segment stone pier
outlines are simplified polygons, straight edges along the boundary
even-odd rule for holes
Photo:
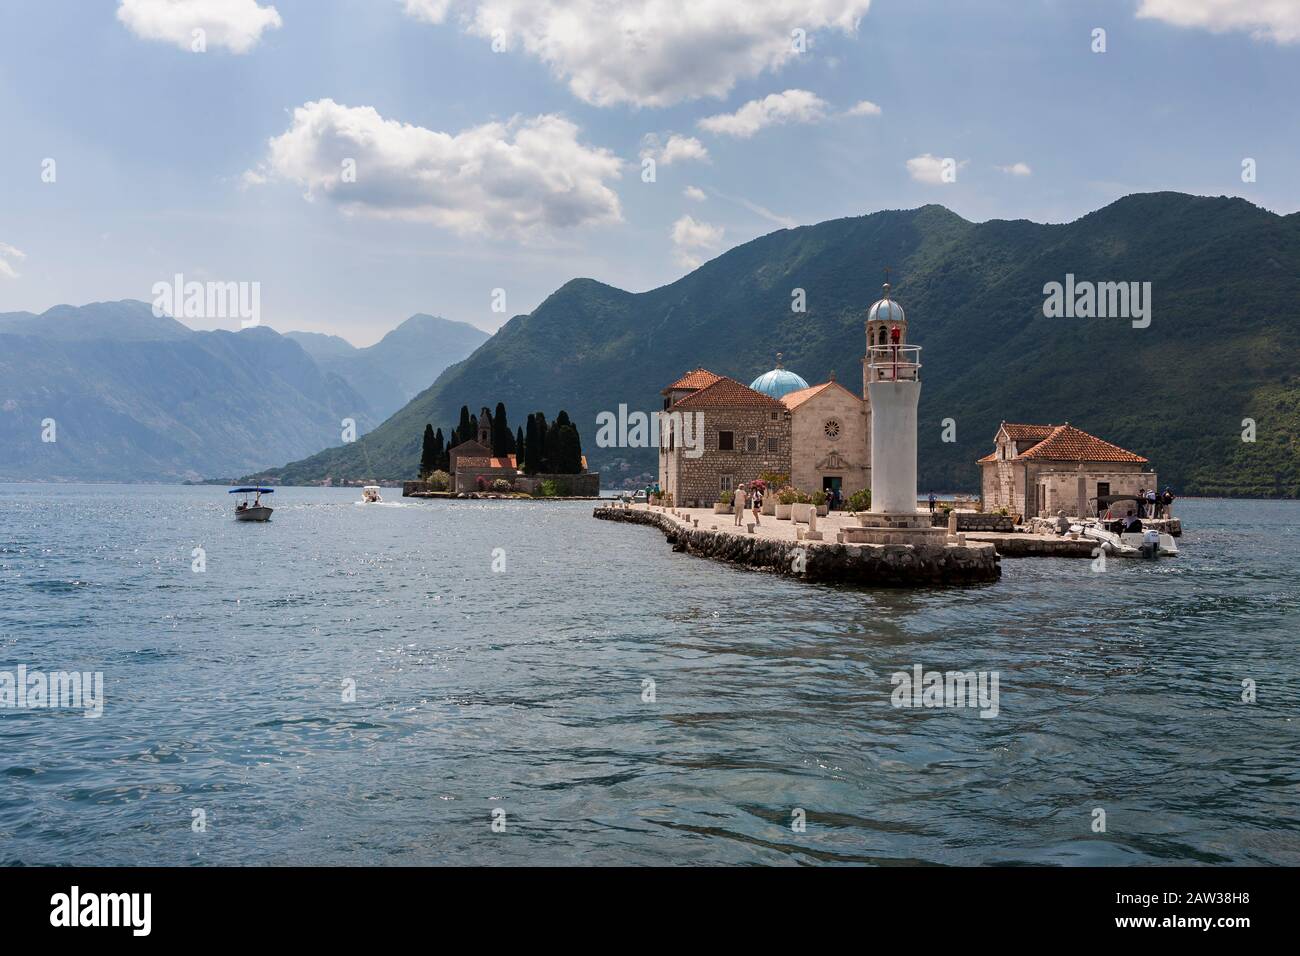
[[[872,587],[944,587],[991,583],[1000,577],[1000,559],[993,545],[985,543],[948,543],[942,535],[921,544],[855,544],[842,541],[843,530],[861,527],[856,518],[842,513],[816,518],[815,530],[824,540],[808,538],[809,525],[763,515],[762,523],[754,527],[752,512],[747,512],[738,528],[732,514],[716,514],[710,509],[677,509],[622,504],[596,508],[593,513],[597,519],[649,525],[659,528],[676,551],[817,582],[850,584]]]

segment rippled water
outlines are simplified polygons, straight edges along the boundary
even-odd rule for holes
[[[361,507],[355,489],[281,489],[270,525],[234,523],[224,488],[0,485],[0,668],[103,670],[107,703],[100,720],[64,710],[0,710],[0,862],[33,864],[828,863],[1300,863],[1300,664],[1300,503],[1181,501],[1183,555],[1157,563],[1113,560],[1101,575],[1080,559],[1004,560],[1002,582],[979,589],[906,593],[820,588],[673,553],[656,529],[594,521],[584,503],[406,502]],[[918,663],[926,668],[998,671],[1001,713],[893,708],[890,675]],[[1241,703],[1242,679],[1257,681],[1258,703]],[[1091,832],[1095,807],[1106,810],[1106,833]],[[193,548],[206,551],[206,572],[192,571]],[[492,809],[505,809],[505,832],[492,831]],[[794,809],[806,811],[806,832],[791,830]],[[356,681],[356,703],[341,700],[347,679]],[[494,548],[504,548],[505,571],[493,572]],[[191,828],[196,808],[206,814],[206,832]],[[643,681],[654,680],[655,702],[643,702]]]

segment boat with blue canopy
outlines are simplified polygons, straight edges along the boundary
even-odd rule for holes
[[[262,504],[260,499],[263,494],[273,494],[275,489],[258,486],[248,486],[230,489],[229,494],[240,495],[235,510],[235,518],[239,521],[268,521],[273,511],[271,507]]]

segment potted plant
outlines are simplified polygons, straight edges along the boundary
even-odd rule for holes
[[[852,513],[864,512],[870,510],[871,502],[871,494],[869,489],[864,488],[856,492],[847,499],[846,504],[847,509]]]
[[[775,517],[779,520],[788,520],[791,516],[792,505],[796,503],[797,497],[797,492],[792,488],[788,486],[779,491],[777,497],[778,501],[775,510]]]
[[[715,514],[726,514],[730,512],[734,498],[734,491],[728,490],[720,493],[717,501],[713,508]]]

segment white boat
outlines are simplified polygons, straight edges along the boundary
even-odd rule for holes
[[[368,485],[363,487],[362,496],[363,503],[381,503],[382,499],[380,492],[380,487],[376,485]]]
[[[1154,557],[1176,556],[1179,552],[1172,535],[1151,529],[1140,532],[1118,533],[1109,530],[1098,523],[1090,523],[1082,526],[1078,525],[1072,526],[1071,531],[1077,529],[1081,536],[1096,541],[1107,554],[1126,557]]]
[[[261,495],[274,493],[274,489],[254,486],[230,489],[229,494],[237,494],[241,496],[237,503],[235,510],[235,517],[237,521],[248,521],[265,522],[270,520],[273,509],[261,503]]]

